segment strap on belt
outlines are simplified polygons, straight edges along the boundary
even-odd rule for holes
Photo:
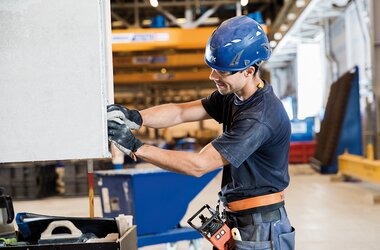
[[[270,205],[284,201],[284,191],[283,191],[275,193],[266,195],[265,195],[253,197],[228,203],[226,209],[228,211],[236,212],[253,208]]]

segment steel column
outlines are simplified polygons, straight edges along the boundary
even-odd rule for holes
[[[376,134],[375,155],[376,159],[379,159],[380,153],[380,17],[378,14],[380,11],[380,1],[374,0],[370,0],[370,8],[371,12],[370,14],[371,24],[371,30],[370,34],[372,35],[371,39],[372,47],[372,62],[373,68],[372,72],[373,76],[373,87],[375,107],[376,121]]]

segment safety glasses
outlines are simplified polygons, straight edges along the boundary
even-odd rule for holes
[[[233,75],[239,72],[242,72],[240,71],[224,71],[213,69],[216,73],[222,77],[225,77]]]
[[[242,72],[247,69],[245,69],[237,71],[226,71],[218,70],[211,68],[213,70],[219,75],[222,77],[225,77],[233,75],[239,72]],[[261,61],[258,62],[251,66],[255,67],[256,72],[257,71],[261,63]]]

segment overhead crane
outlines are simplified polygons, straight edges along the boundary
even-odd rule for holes
[[[198,81],[207,81],[210,71],[204,61],[204,49],[208,39],[216,27],[204,27],[191,29],[171,28],[137,29],[113,30],[113,43],[114,83],[117,84],[160,83],[185,82]]]

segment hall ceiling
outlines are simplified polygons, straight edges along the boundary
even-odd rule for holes
[[[111,0],[111,6],[112,22],[113,28],[143,28],[150,27],[150,20],[158,15],[165,16],[167,27],[172,27],[193,28],[203,26],[216,26],[221,22],[240,13],[247,14],[258,11],[262,12],[263,20],[268,26],[274,20],[277,14],[281,9],[285,2],[292,2],[284,0],[252,0],[244,7],[240,5],[240,1],[228,0],[158,0],[159,6],[155,8],[151,6],[149,0]]]

